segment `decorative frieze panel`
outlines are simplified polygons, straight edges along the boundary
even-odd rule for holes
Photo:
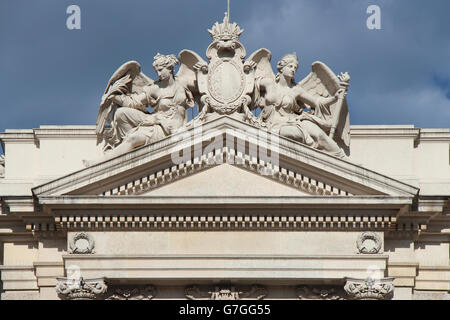
[[[371,279],[373,278],[363,279],[358,279],[348,278],[344,288],[348,295],[350,299],[355,300],[387,300],[392,299],[394,291],[393,278]]]
[[[299,286],[296,289],[298,298],[302,300],[389,300],[393,298],[394,288],[393,282],[394,278],[384,278],[378,279],[372,278],[362,279],[346,278],[346,283],[344,287],[336,286],[323,286],[319,285]]]
[[[362,279],[346,278],[345,286],[333,285],[305,285],[294,287],[285,287],[290,290],[295,289],[293,292],[300,300],[388,300],[393,298],[394,288],[393,282],[394,278],[382,278],[378,279],[372,278]],[[149,300],[154,299],[157,295],[157,290],[155,286],[151,285],[115,285],[107,286],[104,278],[92,279],[85,279],[81,278],[57,278],[56,290],[60,298],[68,300],[97,300],[101,299],[110,300]],[[192,285],[184,288],[184,295],[187,299],[194,300],[241,300],[245,299],[256,300],[262,300],[268,296],[268,290],[265,286],[257,285],[229,285]]]
[[[299,215],[279,214],[256,214],[252,215],[240,214],[200,214],[178,215],[155,214],[150,215],[94,216],[59,216],[55,217],[59,229],[68,231],[73,230],[175,230],[296,230],[357,230],[370,228],[376,230],[385,230],[395,226],[396,218],[392,216],[361,216],[339,215],[315,215],[303,214]]]
[[[302,300],[343,300],[347,299],[347,295],[343,288],[338,286],[297,286],[296,290],[298,298]]]
[[[93,237],[89,234],[84,232],[80,232],[75,234],[71,237],[69,244],[70,249],[70,253],[75,254],[85,254],[94,253],[94,249],[95,243]]]
[[[265,287],[257,285],[247,286],[205,286],[193,285],[185,288],[185,294],[186,298],[193,300],[235,300],[246,299],[260,300],[264,299],[267,295],[267,290]]]
[[[347,215],[343,214],[317,215],[301,214],[297,215],[285,214],[260,214],[247,215],[241,214],[187,215],[171,215],[167,214],[155,215],[96,215],[92,214],[56,216],[54,224],[27,224],[26,228],[37,238],[58,238],[65,237],[68,231],[140,230],[159,231],[177,230],[175,231],[204,230],[269,230],[273,231],[288,230],[310,230],[314,231],[327,230],[360,231],[369,229],[376,231],[385,232],[385,238],[404,238],[417,236],[426,225],[409,224],[410,228],[398,229],[397,217],[389,215],[360,215]],[[371,249],[376,251],[377,245],[370,245],[370,249],[363,247],[371,241],[367,237],[361,246],[364,251],[359,251],[357,243],[362,241],[357,239],[356,250],[361,253],[368,253]]]
[[[156,296],[157,292],[156,288],[153,286],[111,286],[108,291],[106,295],[105,300],[151,300]]]
[[[81,277],[76,279],[70,278],[57,278],[56,292],[62,299],[71,300],[93,300],[102,299],[107,291],[107,286],[104,278],[92,279],[84,279]]]

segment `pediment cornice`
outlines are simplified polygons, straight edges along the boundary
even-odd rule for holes
[[[110,160],[100,163],[33,188],[34,195],[38,197],[70,195],[135,195],[170,183],[222,163],[230,163],[294,188],[298,188],[311,195],[345,196],[362,195],[381,195],[415,197],[419,190],[409,185],[341,159],[334,157],[291,140],[275,135],[267,135],[275,142],[278,153],[278,163],[270,164],[260,158],[258,154],[252,153],[253,148],[267,148],[267,142],[261,140],[261,131],[250,125],[228,116],[224,116],[197,127],[173,135],[153,144],[145,146]],[[191,158],[175,165],[171,156],[183,150],[191,150]],[[200,146],[201,151],[197,155],[194,149]],[[214,159],[213,166],[209,165]],[[230,139],[235,142],[229,144]]]

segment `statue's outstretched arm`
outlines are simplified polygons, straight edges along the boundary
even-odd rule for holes
[[[116,95],[112,96],[112,98],[113,102],[123,107],[131,108],[140,110],[144,112],[146,112],[146,107],[152,104],[148,101],[148,96],[146,92],[145,92],[140,93],[127,95]]]
[[[334,96],[328,97],[326,98],[318,96],[315,96],[311,94],[302,88],[301,87],[297,87],[297,97],[303,102],[309,106],[313,109],[315,109],[321,106],[328,106],[336,102],[338,98],[338,93]]]

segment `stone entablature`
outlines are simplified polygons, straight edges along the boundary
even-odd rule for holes
[[[129,285],[125,286],[115,285],[108,285],[106,279],[86,279],[80,278],[76,279],[58,278],[58,282],[56,286],[56,290],[61,299],[72,300],[149,300],[158,298],[158,290],[156,286],[152,285]],[[372,278],[361,279],[347,278],[344,286],[337,285],[331,286],[318,285],[298,286],[299,287],[291,286],[288,290],[296,291],[299,300],[388,300],[392,299],[394,291],[393,278],[372,279]],[[271,286],[255,285],[242,285],[225,284],[221,285],[189,285],[184,288],[184,294],[186,299],[191,300],[262,300],[272,296],[277,290]]]
[[[449,159],[448,148],[450,141],[450,129],[422,129],[411,126],[391,126],[351,126],[352,147],[353,151],[349,159],[357,164],[379,172],[388,171],[390,175],[403,179],[408,183],[420,184],[422,193],[433,195],[433,190],[440,195],[450,193],[450,174],[448,170]],[[41,129],[19,130],[7,130],[0,134],[0,139],[8,151],[5,155],[5,173],[0,188],[2,196],[18,194],[22,195],[30,194],[30,187],[83,168],[81,160],[92,154],[100,154],[101,150],[95,146],[96,137],[95,132],[95,126],[41,126]],[[29,155],[28,160],[40,164],[35,166],[29,166],[22,162],[19,153],[25,152]],[[387,151],[383,154],[372,148],[367,147],[372,144],[382,144]],[[65,159],[63,166],[56,166],[46,159],[61,158]],[[431,169],[425,160],[429,155],[436,161]],[[61,147],[69,143],[73,145],[70,149]],[[46,141],[41,141],[44,136]],[[387,164],[395,164],[388,167]],[[414,166],[409,164],[415,162]]]

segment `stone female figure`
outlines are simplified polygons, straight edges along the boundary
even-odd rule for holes
[[[175,77],[174,68],[180,61],[173,55],[163,55],[159,54],[155,56],[153,66],[160,80],[154,82],[140,71],[140,65],[134,61],[130,61],[117,70],[110,80],[101,104],[97,121],[97,129],[98,143],[104,141],[104,147],[105,153],[103,157],[95,161],[84,161],[84,165],[91,165],[95,163],[108,160],[139,147],[156,142],[174,133],[187,122],[187,114],[186,109],[194,107],[195,77],[193,66],[199,58],[191,51],[185,50],[180,53],[180,58],[184,57],[190,64],[183,63]],[[152,114],[147,110],[148,106],[153,109]]]
[[[259,118],[265,123],[268,130],[312,147],[326,152],[336,157],[343,158],[345,154],[340,146],[330,135],[330,130],[335,119],[332,106],[345,97],[346,91],[339,87],[340,83],[331,76],[337,77],[323,64],[317,61],[313,66],[313,72],[299,84],[295,83],[294,76],[298,68],[298,60],[296,54],[285,55],[277,64],[278,75],[272,73],[270,65],[270,53],[266,51],[261,51],[255,60],[258,70],[261,70],[257,76],[255,88],[254,101],[256,107],[263,108]],[[345,131],[348,135],[348,128],[343,128],[346,124],[341,123],[339,133]]]

